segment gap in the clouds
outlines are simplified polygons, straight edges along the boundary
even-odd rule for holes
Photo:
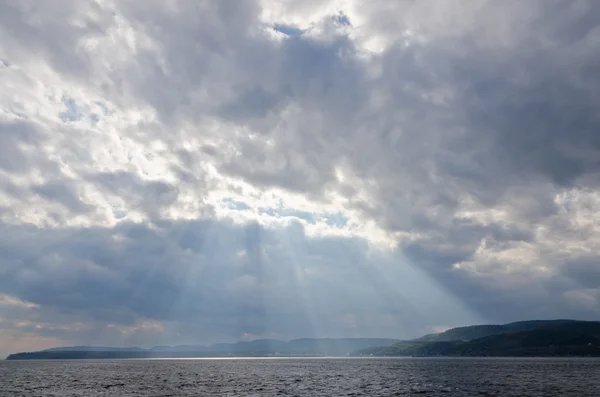
[[[326,228],[335,229],[343,229],[347,227],[350,219],[339,211],[335,212],[330,212],[326,211],[320,212],[316,212],[288,207],[285,206],[282,200],[279,200],[278,206],[259,206],[254,208],[248,203],[232,197],[226,197],[221,199],[221,204],[224,209],[236,214],[243,213],[250,215],[255,213],[259,217],[264,217],[279,220],[287,220],[291,222],[299,222],[306,225],[315,225],[322,223]]]
[[[291,25],[281,24],[275,24],[272,29],[283,34],[289,37],[293,37],[300,36],[304,33],[304,30],[298,28]]]
[[[65,97],[62,99],[62,103],[65,107],[67,109],[60,113],[59,116],[61,120],[67,122],[71,122],[78,121],[82,119],[83,115],[80,108],[74,99],[70,97]]]
[[[60,100],[63,110],[58,113],[58,118],[65,123],[72,123],[87,120],[93,127],[97,123],[104,117],[109,116],[112,112],[107,106],[107,105],[100,101],[95,101],[87,102],[79,97],[79,100],[69,95],[64,94]]]
[[[331,17],[334,23],[341,26],[352,26],[352,25],[348,16],[342,12],[339,12],[338,14]]]
[[[249,205],[241,201],[234,200],[233,198],[225,198],[221,201],[226,205],[227,208],[234,210],[242,211],[250,209]]]
[[[305,221],[310,224],[316,224],[315,214],[311,213],[311,212],[288,209],[283,208],[283,209],[268,208],[266,209],[260,209],[260,214],[264,214],[273,217],[284,217],[297,218]]]

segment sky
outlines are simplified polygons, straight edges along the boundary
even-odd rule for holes
[[[262,338],[335,337],[412,337],[462,325],[556,318],[599,319],[600,310],[600,2],[593,0],[460,0],[304,0],[143,1],[89,0],[2,0],[0,8],[0,355],[66,345],[152,346],[162,344],[201,344]]]

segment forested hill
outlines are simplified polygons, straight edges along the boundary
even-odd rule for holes
[[[357,355],[390,356],[600,356],[600,322],[590,322],[567,320],[556,320],[552,321],[532,321],[499,325],[491,325],[455,328],[439,334],[431,335],[416,339],[397,343],[387,347],[364,349],[358,352]]]
[[[575,320],[560,319],[558,320],[539,320],[515,322],[502,325],[477,325],[453,328],[440,333],[426,335],[420,338],[415,339],[416,341],[431,342],[455,341],[460,340],[466,341],[481,338],[488,336],[506,333],[511,333],[535,330],[541,327],[562,324],[571,324],[582,323]]]

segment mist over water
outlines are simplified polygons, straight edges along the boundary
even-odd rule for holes
[[[600,359],[545,359],[541,358],[523,359],[459,359],[451,358],[420,359],[414,358],[391,359],[293,359],[122,360],[34,361],[0,361],[0,396],[124,396],[324,396],[411,396],[415,395],[438,396],[598,396],[600,392]]]

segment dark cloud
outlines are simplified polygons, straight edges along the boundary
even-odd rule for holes
[[[41,184],[33,187],[31,191],[53,202],[57,202],[65,206],[73,213],[84,213],[90,211],[92,207],[84,203],[77,197],[77,193],[73,186],[73,181],[67,181],[63,182],[58,182]]]
[[[33,149],[37,145],[43,144],[46,139],[45,134],[34,125],[26,121],[21,120],[9,122],[4,121],[0,123],[0,147],[2,147],[3,154],[0,158],[0,169],[12,173],[21,173],[27,171],[32,165],[32,161],[23,151],[27,149]]]
[[[416,334],[427,328],[426,321],[433,313],[420,313],[420,302],[428,306],[430,296],[444,294],[440,290],[416,295],[415,283],[427,286],[428,280],[413,271],[401,272],[406,279],[382,256],[377,264],[368,259],[367,248],[363,243],[339,239],[312,240],[306,237],[301,229],[268,230],[256,225],[241,227],[229,223],[199,222],[165,223],[152,227],[123,223],[114,229],[90,228],[77,230],[49,231],[4,226],[2,232],[14,236],[0,247],[3,255],[1,291],[21,300],[39,305],[41,311],[66,311],[72,318],[130,326],[139,318],[165,322],[196,325],[211,324],[220,334],[200,333],[194,336],[197,340],[214,339],[227,333],[233,339],[244,333],[274,333],[282,337],[325,334],[340,337],[347,331],[360,334]],[[431,310],[444,317],[444,307],[463,317],[469,312],[457,304],[447,304]],[[370,316],[393,316],[387,325],[372,327],[361,320]],[[343,324],[344,316],[356,317],[357,324]],[[418,312],[422,320],[413,319],[411,312]],[[37,243],[25,252],[32,239]]]
[[[561,272],[568,282],[574,283],[577,288],[592,289],[596,289],[600,284],[600,258],[595,255],[589,255],[570,260],[566,260],[561,267]]]
[[[177,187],[161,181],[145,181],[138,177],[135,173],[121,172],[116,172],[112,173],[103,173],[89,176],[89,179],[97,182],[98,186],[120,198],[124,199],[126,203],[134,208],[138,207],[143,209],[148,213],[157,216],[156,212],[171,204],[176,200],[179,193]]]

